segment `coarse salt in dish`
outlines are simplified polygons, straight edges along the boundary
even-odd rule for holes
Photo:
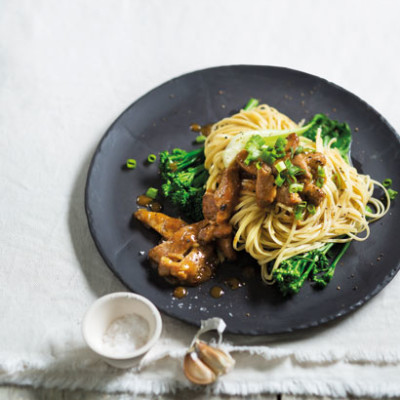
[[[119,292],[106,295],[96,300],[87,311],[82,321],[82,334],[88,346],[111,366],[119,368],[129,368],[139,363],[139,358],[149,351],[159,339],[162,329],[162,320],[159,312],[152,302],[144,297],[133,293],[125,292]]]
[[[103,340],[104,350],[114,353],[117,356],[121,356],[134,351],[145,345],[148,340],[150,328],[148,322],[141,316],[131,313],[115,319],[109,326],[103,336]]]

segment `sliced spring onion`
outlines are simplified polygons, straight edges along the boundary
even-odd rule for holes
[[[398,191],[394,190],[390,188],[386,189],[388,190],[389,198],[392,200],[394,200],[398,194]]]
[[[372,208],[368,205],[366,205],[365,210],[370,213],[372,214],[374,212]]]
[[[304,212],[307,206],[307,202],[303,201],[295,207],[294,214],[296,220],[302,220],[304,216]]]
[[[196,137],[195,142],[198,143],[204,143],[206,140],[206,136],[202,135],[200,135]]]
[[[275,167],[279,173],[285,170],[286,168],[286,166],[283,160],[279,161],[275,166]]]
[[[323,188],[322,187],[324,183],[324,179],[322,177],[318,177],[320,178],[317,178],[316,182],[316,186],[319,188]]]
[[[153,163],[157,160],[157,156],[154,154],[150,154],[149,156],[148,154],[147,160],[149,163]]]
[[[248,102],[244,109],[246,111],[248,111],[258,106],[259,102],[260,101],[254,98],[251,98]]]
[[[338,189],[344,189],[344,183],[340,175],[341,174],[335,173],[333,176],[333,180]]]
[[[382,185],[386,188],[392,187],[391,186],[392,184],[392,180],[389,178],[385,179],[382,183]]]
[[[312,215],[314,215],[316,213],[316,209],[315,205],[311,204],[308,204],[307,207],[307,211]]]
[[[325,177],[325,172],[324,168],[319,165],[318,166],[317,173],[319,177]]]
[[[293,129],[281,130],[272,129],[268,130],[258,130],[244,131],[232,137],[223,153],[223,159],[225,167],[227,168],[235,158],[238,153],[245,148],[246,145],[250,138],[255,135],[259,135],[265,138],[264,146],[274,146],[276,142],[279,137],[285,138],[292,133],[296,133],[299,137],[310,128],[313,124],[308,124],[308,125],[301,127]]]
[[[261,159],[268,164],[271,165],[277,160],[276,156],[270,147],[264,148],[261,154]]]
[[[304,187],[304,184],[300,183],[293,183],[289,185],[289,192],[292,193],[297,193],[302,191]]]
[[[152,198],[153,200],[156,199],[156,198],[158,194],[158,189],[151,187],[146,191],[146,196]]]
[[[279,187],[281,187],[285,181],[285,179],[286,178],[282,177],[279,173],[275,179],[275,184]]]
[[[135,159],[128,159],[126,162],[126,167],[130,169],[135,169],[137,165],[137,163]]]
[[[299,167],[295,165],[288,159],[286,161],[285,159],[285,164],[288,170],[288,174],[293,177],[296,175],[303,174],[305,171]]]
[[[285,137],[278,137],[278,139],[276,141],[274,146],[277,152],[282,153],[283,153],[282,156],[284,155],[285,149],[285,148],[287,141]]]
[[[295,155],[303,153],[305,150],[303,146],[298,146],[294,153]]]

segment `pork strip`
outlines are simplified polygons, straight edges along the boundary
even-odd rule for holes
[[[292,152],[294,153],[299,145],[299,138],[296,133],[292,133],[286,137],[287,141],[285,148],[285,152]]]
[[[261,168],[257,170],[256,191],[256,199],[258,207],[264,208],[272,203],[275,199],[277,193],[277,189],[275,183],[275,177],[273,176],[271,168],[267,164],[263,164]]]
[[[248,154],[247,150],[243,150],[238,153],[236,157],[236,161],[242,171],[243,171],[251,176],[255,177],[257,174],[257,170],[255,162],[251,162],[248,166],[245,162],[246,158],[247,158]]]
[[[149,251],[149,258],[153,260],[154,262],[159,263],[161,259],[161,257],[171,255],[169,254],[174,254],[174,258],[179,259],[183,259],[186,253],[193,247],[198,245],[197,239],[200,230],[205,226],[206,222],[204,220],[197,223],[191,225],[187,225],[183,227],[178,230],[167,240],[156,246]]]
[[[181,283],[192,285],[196,285],[210,279],[213,273],[217,260],[216,256],[213,249],[213,246],[209,245],[205,246],[201,246],[191,249],[189,253],[181,260],[174,260],[172,257],[164,256],[160,259],[158,270],[160,276],[177,278],[176,279]]]
[[[320,205],[324,199],[326,195],[325,192],[314,184],[310,182],[309,182],[305,184],[302,194],[306,199],[308,201],[316,206]]]
[[[228,168],[224,170],[220,183],[217,189],[214,194],[215,203],[218,208],[218,211],[216,219],[217,224],[223,223],[228,221],[233,213],[239,199],[239,194],[241,186],[239,172],[239,167],[237,163],[233,162]]]
[[[290,193],[289,191],[289,187],[285,184],[278,188],[277,187],[277,192],[276,201],[285,205],[290,206],[294,206],[302,202],[302,200],[299,194],[297,193]]]
[[[308,181],[312,179],[312,175],[307,161],[307,155],[303,153],[294,156],[292,160],[292,164],[302,169],[304,171],[303,172],[300,176],[302,179]]]
[[[318,175],[318,166],[323,167],[327,162],[326,158],[322,153],[316,152],[314,153],[310,153],[306,155],[306,161],[311,172],[315,179]]]
[[[167,216],[167,215],[162,213],[149,211],[145,209],[140,209],[134,213],[134,217],[143,223],[147,226],[155,230],[160,234],[166,239],[170,238],[174,235],[176,231],[177,231],[188,224],[180,219]]]
[[[202,208],[203,214],[205,219],[210,220],[216,220],[216,218],[218,210],[214,197],[214,193],[208,191],[203,195],[202,202]]]
[[[225,238],[217,239],[217,245],[219,250],[220,250],[227,260],[231,261],[236,260],[237,256],[236,252],[233,248],[232,243],[233,239],[231,234],[229,237]]]

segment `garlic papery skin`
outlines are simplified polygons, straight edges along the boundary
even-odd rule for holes
[[[222,350],[208,345],[204,341],[197,340],[194,345],[194,347],[197,352],[198,356],[217,376],[225,374],[231,370],[235,366],[235,361],[230,355],[230,354]]]
[[[212,383],[217,379],[217,375],[202,361],[200,359],[196,351],[189,351],[184,358],[184,363],[183,368],[185,375],[190,382],[201,385],[206,385]]]

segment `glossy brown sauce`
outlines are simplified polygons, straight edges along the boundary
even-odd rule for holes
[[[211,131],[213,124],[207,124],[202,126],[198,124],[192,124],[190,127],[191,130],[195,132],[198,132],[207,137],[211,132]]]
[[[137,197],[136,201],[137,205],[145,207],[147,207],[152,211],[158,212],[162,210],[162,206],[160,203],[145,195],[141,195]]]
[[[236,290],[241,287],[245,284],[238,279],[234,277],[231,278],[229,278],[224,282],[230,289],[235,290]]]
[[[188,291],[185,287],[179,286],[174,289],[173,294],[174,297],[179,298],[179,299],[184,297],[187,296],[188,292]]]
[[[162,210],[162,206],[159,202],[153,201],[149,204],[149,206],[150,210],[156,212],[160,212]]]
[[[213,286],[210,291],[210,295],[214,298],[218,298],[222,297],[225,293],[223,289],[221,287],[217,286]]]
[[[137,205],[142,206],[148,206],[153,200],[153,199],[145,195],[141,195],[137,197],[136,201]]]

